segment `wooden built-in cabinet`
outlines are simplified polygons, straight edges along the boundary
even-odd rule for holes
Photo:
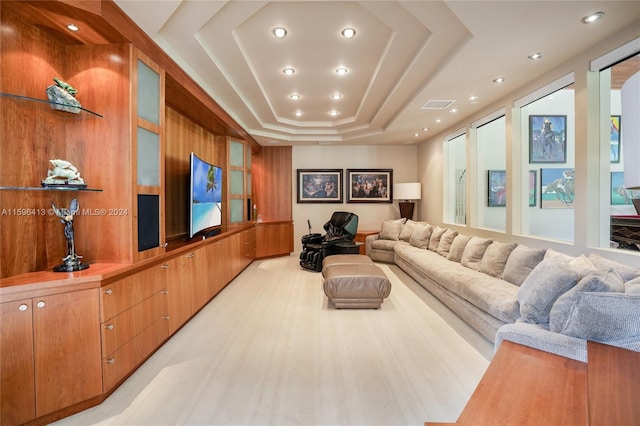
[[[1,382],[2,396],[0,422],[4,425],[21,424],[102,394],[102,377],[100,363],[99,292],[98,288],[47,295],[1,303],[2,320],[0,324],[1,338]]]
[[[293,224],[290,220],[282,222],[256,223],[256,258],[260,259],[277,256],[288,255],[293,251]]]

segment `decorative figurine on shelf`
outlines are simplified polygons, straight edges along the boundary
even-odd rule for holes
[[[74,215],[79,211],[79,205],[77,199],[73,198],[71,201],[69,208],[64,208],[58,209],[52,201],[52,208],[54,212],[60,219],[64,226],[64,235],[67,241],[67,256],[62,259],[63,263],[53,268],[54,272],[70,272],[87,269],[89,265],[82,262],[82,256],[76,254],[74,240],[74,229],[73,225]]]
[[[65,160],[59,159],[53,159],[48,161],[52,164],[52,170],[47,170],[47,177],[41,181],[42,187],[70,187],[83,189],[87,186],[81,177],[77,168],[71,163]]]
[[[52,109],[59,110],[76,114],[80,113],[81,104],[75,97],[77,90],[67,83],[58,78],[53,79],[56,84],[47,87],[46,92]]]

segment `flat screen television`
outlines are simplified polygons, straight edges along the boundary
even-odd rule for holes
[[[189,239],[199,234],[204,234],[222,225],[222,168],[221,168],[201,159],[192,152],[190,155],[190,188],[189,192],[190,196],[189,205],[190,210],[189,219]]]

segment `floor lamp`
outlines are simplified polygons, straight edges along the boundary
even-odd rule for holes
[[[402,218],[408,219],[412,219],[414,210],[415,203],[412,200],[421,200],[421,183],[417,182],[413,183],[398,183],[393,185],[393,198],[399,201],[400,214]]]

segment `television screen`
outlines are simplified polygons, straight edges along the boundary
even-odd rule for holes
[[[222,169],[199,158],[192,152],[190,158],[190,238],[202,231],[222,224]]]

